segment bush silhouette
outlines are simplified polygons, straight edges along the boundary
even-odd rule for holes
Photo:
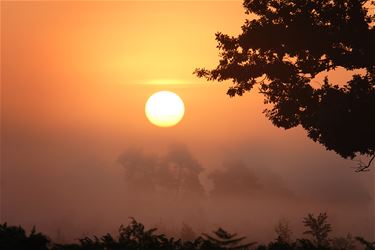
[[[100,237],[97,236],[80,238],[77,243],[69,244],[53,244],[45,235],[36,232],[35,227],[28,236],[22,227],[9,226],[6,224],[0,225],[0,249],[3,250],[155,250],[245,250],[249,249],[266,250],[351,250],[355,249],[354,239],[349,235],[345,237],[329,239],[327,234],[331,231],[331,227],[327,220],[328,216],[324,213],[320,213],[317,217],[311,214],[304,218],[303,223],[309,229],[305,233],[313,236],[313,241],[304,238],[293,241],[287,242],[278,239],[265,245],[261,245],[255,246],[257,242],[243,243],[244,237],[239,237],[235,234],[230,233],[221,228],[216,230],[211,234],[203,234],[191,240],[184,241],[163,235],[157,233],[157,228],[146,229],[144,225],[132,218],[128,226],[120,226],[117,236],[106,234]],[[375,250],[375,242],[370,242],[360,237],[354,238],[367,250]]]
[[[40,233],[37,233],[35,227],[34,227],[29,235],[27,235],[24,229],[20,226],[16,227],[17,226],[9,226],[5,223],[0,225],[0,249],[5,250],[44,250],[48,249],[50,241],[47,236]]]

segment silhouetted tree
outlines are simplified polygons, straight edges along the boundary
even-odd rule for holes
[[[212,180],[214,187],[211,192],[211,196],[216,197],[228,197],[236,195],[237,196],[249,196],[261,188],[258,178],[252,170],[247,167],[244,163],[240,162],[235,162],[226,165],[224,169],[220,170],[215,170],[209,174],[208,178]]]
[[[204,189],[199,179],[199,175],[203,170],[203,169],[199,162],[195,159],[184,145],[173,145],[165,156],[161,156],[146,154],[141,150],[131,148],[122,153],[119,159],[120,164],[125,168],[125,181],[133,189],[139,190],[143,192],[148,192],[152,193],[158,191],[164,191],[171,192],[185,198],[186,196],[198,198],[204,197]]]
[[[164,166],[169,166],[175,174],[176,188],[177,193],[181,196],[188,196],[198,198],[204,198],[204,189],[199,179],[199,176],[203,170],[201,165],[193,156],[189,151],[185,145],[177,144],[173,144],[170,148],[163,162]]]
[[[331,224],[327,223],[327,219],[328,217],[326,213],[319,213],[318,217],[316,217],[312,214],[307,214],[309,215],[303,219],[304,226],[308,228],[309,229],[304,232],[304,234],[308,234],[312,236],[314,239],[317,246],[320,247],[326,246],[328,243],[328,233],[332,231]]]
[[[150,192],[155,191],[156,186],[154,178],[155,173],[158,162],[157,158],[152,155],[146,155],[139,149],[131,148],[126,151],[119,156],[119,161],[123,166],[125,170],[125,182],[134,190],[145,192]]]
[[[221,228],[217,229],[219,230],[213,231],[214,235],[212,236],[211,236],[207,234],[203,234],[203,235],[207,241],[206,243],[207,243],[206,248],[211,249],[221,249],[230,250],[228,249],[235,250],[233,249],[244,250],[248,249],[253,245],[257,243],[253,242],[244,244],[241,244],[241,240],[242,241],[247,237],[237,237],[237,234],[231,234]],[[210,246],[212,247],[207,247],[207,245]]]
[[[232,80],[234,85],[227,92],[228,96],[242,95],[257,85],[264,96],[265,103],[271,105],[264,112],[274,125],[287,129],[301,125],[307,132],[309,138],[324,145],[327,150],[333,150],[345,158],[353,158],[358,154],[372,156],[368,164],[360,164],[358,171],[367,170],[375,156],[375,77],[375,27],[370,23],[375,20],[374,16],[369,14],[366,6],[375,4],[370,0],[284,0],[245,0],[244,5],[247,14],[252,14],[253,19],[245,21],[240,35],[235,37],[217,32],[216,37],[221,58],[219,64],[215,69],[209,70],[204,68],[195,70],[196,76],[219,81]],[[352,79],[345,84],[333,85],[326,78],[319,88],[312,86],[317,74],[335,69],[340,66],[348,70],[363,70],[364,75],[354,74]]]
[[[291,236],[292,232],[290,228],[288,220],[284,219],[281,219],[277,224],[275,227],[275,231],[277,235],[277,242],[282,243],[290,243],[291,241]]]
[[[49,245],[50,241],[47,236],[46,236],[41,233],[37,233],[35,227],[34,227],[28,236],[25,231],[22,227],[9,226],[5,223],[0,225],[0,249],[3,250],[47,250]]]

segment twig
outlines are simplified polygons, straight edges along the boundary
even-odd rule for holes
[[[358,168],[354,171],[357,172],[363,172],[371,170],[369,169],[373,160],[374,160],[375,156],[375,154],[374,154],[369,161],[368,164],[364,164],[360,159],[358,162]]]

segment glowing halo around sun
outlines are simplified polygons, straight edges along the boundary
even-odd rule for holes
[[[170,91],[159,91],[150,96],[147,101],[145,107],[145,113],[148,120],[153,124],[160,127],[170,127],[175,125],[179,123],[182,119],[184,115],[185,111],[184,103],[180,97],[176,94]]]

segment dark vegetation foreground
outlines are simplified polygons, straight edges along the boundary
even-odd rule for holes
[[[209,250],[234,249],[281,250],[296,249],[343,250],[360,249],[371,250],[375,249],[375,242],[370,242],[360,237],[353,238],[350,234],[344,237],[329,238],[328,234],[332,231],[331,226],[327,221],[327,216],[324,212],[315,217],[311,214],[304,218],[303,222],[306,229],[302,234],[309,235],[309,239],[305,238],[295,240],[291,240],[291,232],[287,222],[281,222],[274,228],[278,238],[266,245],[261,245],[256,242],[250,242],[246,241],[246,237],[240,237],[236,234],[232,234],[221,228],[209,234],[203,234],[200,236],[195,236],[191,228],[185,225],[181,236],[185,239],[176,239],[172,237],[168,237],[163,234],[158,234],[156,228],[146,229],[144,225],[131,218],[131,222],[126,226],[120,226],[117,236],[113,236],[109,233],[101,237],[93,236],[92,238],[86,237],[78,240],[79,243],[67,244],[58,244],[51,241],[48,236],[36,231],[34,227],[28,236],[22,226],[8,226],[7,223],[0,225],[0,250],[55,250],[78,250],[82,249],[89,250],[150,250],[154,249],[173,250]]]

